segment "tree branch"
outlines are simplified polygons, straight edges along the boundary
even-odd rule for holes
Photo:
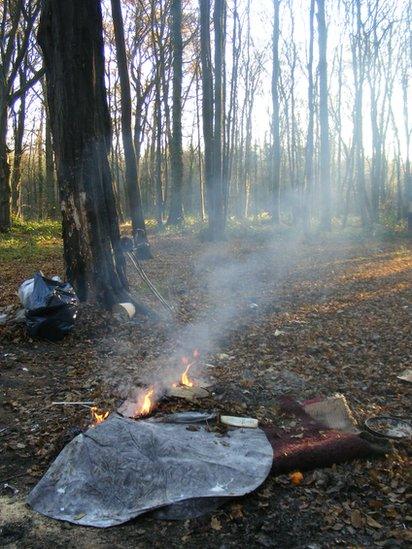
[[[21,97],[25,93],[33,86],[34,86],[45,73],[45,68],[43,67],[34,74],[32,78],[31,78],[19,89],[11,94],[8,99],[8,103],[9,107],[13,105],[15,101]]]

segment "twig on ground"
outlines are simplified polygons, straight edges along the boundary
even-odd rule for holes
[[[6,483],[7,482],[13,479],[22,477],[28,475],[27,471],[25,471],[25,472],[7,477],[0,480],[0,484]]]
[[[86,401],[82,402],[76,401],[55,401],[57,402],[52,402],[51,405],[79,405],[84,406],[89,408],[89,407],[94,405],[94,402],[92,401]]]

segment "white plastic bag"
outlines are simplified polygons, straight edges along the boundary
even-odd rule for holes
[[[31,278],[24,281],[19,288],[17,293],[21,303],[26,310],[28,307],[28,301],[33,291],[34,283],[34,278]],[[56,275],[51,278],[55,281],[62,282],[59,276]]]
[[[24,308],[27,308],[28,302],[29,299],[33,291],[34,283],[34,278],[31,278],[24,281],[19,288],[17,293],[21,303]]]

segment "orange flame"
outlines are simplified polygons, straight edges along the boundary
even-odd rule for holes
[[[186,368],[184,372],[182,374],[180,380],[180,384],[187,387],[193,387],[194,385],[194,383],[190,380],[188,376],[188,372],[191,367],[194,364],[190,363],[189,363]]]
[[[150,387],[144,394],[139,397],[138,402],[135,413],[136,416],[145,416],[149,414],[153,408],[154,404],[152,398],[154,394],[154,387]]]
[[[100,411],[98,407],[94,406],[93,405],[90,409],[92,417],[93,423],[93,425],[97,425],[101,423],[106,420],[109,414],[109,411]]]
[[[189,378],[188,373],[191,367],[199,360],[200,354],[198,350],[193,350],[193,357],[194,359],[191,363],[190,360],[187,356],[181,356],[181,363],[186,367],[180,378],[179,383],[173,383],[173,387],[183,386],[186,387],[194,387],[195,383]]]

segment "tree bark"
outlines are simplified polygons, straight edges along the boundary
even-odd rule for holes
[[[115,200],[108,160],[111,136],[110,123],[104,79],[104,49],[102,35],[102,17],[100,3],[93,0],[44,0],[39,31],[39,41],[44,55],[47,83],[47,91],[60,192],[64,249],[67,277],[74,287],[80,299],[97,301],[109,306],[128,297],[128,285],[125,270],[125,263],[120,245],[120,237]]]

